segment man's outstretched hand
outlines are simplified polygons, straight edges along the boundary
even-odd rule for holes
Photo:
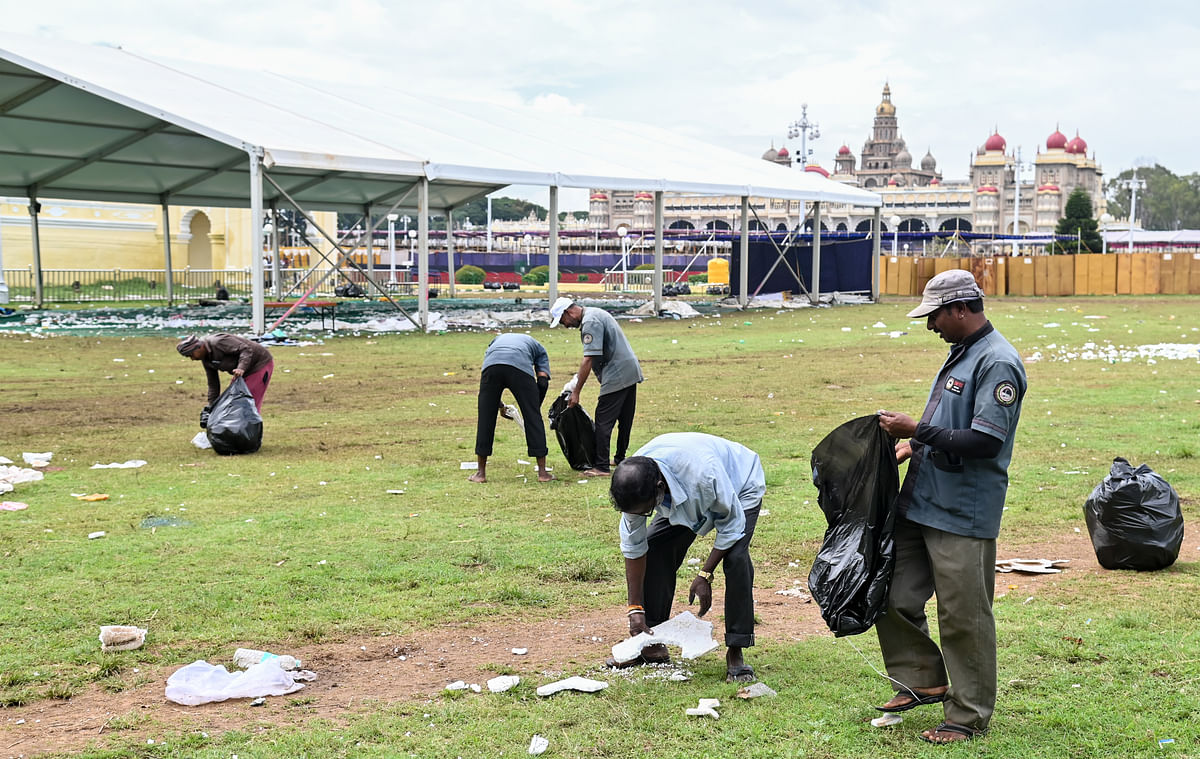
[[[698,575],[692,582],[689,591],[688,601],[689,605],[699,598],[700,602],[700,607],[698,613],[698,617],[703,617],[711,607],[712,603],[712,590],[711,585],[708,580]]]
[[[646,618],[644,613],[634,613],[629,615],[629,629],[631,637],[643,632],[653,636],[653,632],[646,623]]]

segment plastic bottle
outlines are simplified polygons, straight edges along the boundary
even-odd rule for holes
[[[248,668],[263,661],[274,659],[278,661],[281,668],[288,671],[300,669],[301,661],[290,655],[277,655],[270,652],[240,648],[235,651],[234,661],[236,665],[242,668]]]

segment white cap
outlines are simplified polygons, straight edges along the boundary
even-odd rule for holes
[[[551,319],[550,326],[552,328],[556,327],[560,322],[562,315],[568,308],[574,304],[574,300],[567,297],[559,297],[552,305],[549,310],[549,314]]]

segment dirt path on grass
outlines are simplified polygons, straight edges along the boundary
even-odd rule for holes
[[[247,699],[186,708],[164,699],[165,679],[179,667],[141,668],[147,684],[113,694],[94,685],[69,700],[43,700],[28,706],[4,709],[0,733],[0,757],[29,757],[50,752],[77,752],[92,744],[105,745],[115,736],[122,741],[158,741],[169,732],[205,732],[213,736],[232,729],[251,732],[300,726],[314,717],[334,721],[377,708],[378,704],[420,700],[438,695],[448,683],[458,680],[484,685],[500,666],[541,684],[584,669],[601,674],[601,662],[627,633],[620,610],[606,610],[548,623],[530,624],[517,619],[468,625],[456,625],[410,634],[353,639],[287,650],[319,675],[317,680],[291,696],[269,698],[263,707],[250,707]],[[1018,547],[999,546],[998,558],[1071,559],[1068,571],[1058,575],[997,574],[996,594],[1035,595],[1040,587],[1070,582],[1081,573],[1101,572],[1085,532]],[[759,641],[788,642],[829,634],[816,605],[801,597],[778,595],[779,587],[756,591]],[[1189,536],[1182,555],[1195,556],[1197,539]],[[721,603],[718,597],[708,619],[720,619]],[[528,648],[527,655],[513,655],[512,648]]]

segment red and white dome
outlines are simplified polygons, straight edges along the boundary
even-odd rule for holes
[[[1047,138],[1046,143],[1047,149],[1062,149],[1066,147],[1069,139],[1056,127],[1056,130]]]
[[[1087,150],[1087,144],[1078,134],[1066,144],[1065,148],[1067,153],[1074,154],[1086,154]]]
[[[1060,193],[1061,191],[1059,186],[1052,184],[1045,184],[1037,188],[1037,192],[1042,193]]]
[[[592,201],[604,201],[608,200],[607,194],[602,192],[595,192],[590,195],[589,199]]]
[[[640,191],[635,193],[634,198],[636,200],[653,200],[654,196],[651,192],[645,191]]]
[[[991,134],[984,144],[984,149],[987,151],[1004,151],[1006,148],[1006,141],[1003,137],[999,135],[998,131]]]
[[[851,149],[847,145],[843,144],[839,149],[837,153],[840,156],[844,156],[851,155]]]
[[[978,188],[976,192],[979,194],[997,194],[999,191],[997,187],[989,185],[985,185]]]
[[[790,154],[786,147],[781,147],[777,152],[777,158],[787,158]]]

